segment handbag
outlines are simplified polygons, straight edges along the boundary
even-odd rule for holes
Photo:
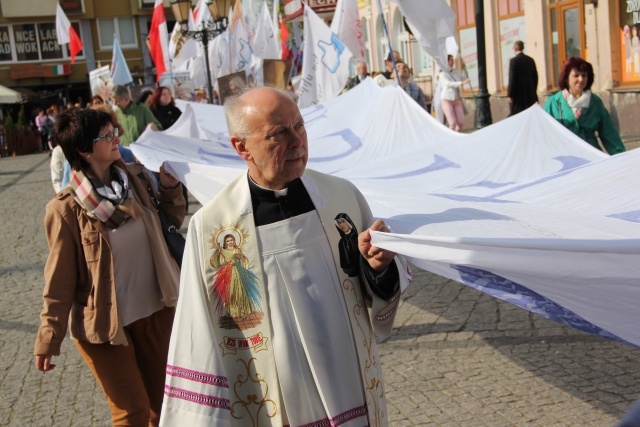
[[[147,183],[147,190],[158,214],[160,221],[163,235],[171,255],[177,263],[179,267],[181,267],[186,241],[185,239],[176,227],[171,223],[162,209],[149,182],[145,179]]]

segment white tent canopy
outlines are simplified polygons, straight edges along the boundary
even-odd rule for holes
[[[4,86],[0,84],[0,104],[4,104],[17,103],[22,101],[22,97],[20,93]]]
[[[396,86],[380,89],[368,79],[349,92],[326,103],[303,110],[308,133],[310,158],[307,167],[350,179],[364,193],[377,217],[384,218],[394,231],[390,234],[374,233],[374,244],[404,254],[417,266],[455,280],[559,322],[612,339],[640,345],[640,240],[640,178],[636,172],[640,163],[640,149],[610,157],[573,135],[537,106],[517,115],[469,135],[455,134],[437,122]],[[229,144],[222,107],[187,103],[180,105],[185,111],[178,123],[165,132],[146,131],[132,147],[135,155],[152,170],[165,160],[201,203],[206,203],[228,182],[247,169]]]

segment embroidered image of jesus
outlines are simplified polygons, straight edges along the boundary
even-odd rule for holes
[[[260,303],[261,298],[258,278],[248,267],[250,263],[237,242],[246,238],[240,230],[232,229],[225,229],[213,234],[211,241],[217,247],[210,259],[211,266],[218,271],[214,273],[211,293],[218,313],[227,315],[233,319],[235,323],[244,318],[252,317],[255,312],[261,310]],[[244,329],[235,325],[240,329]]]

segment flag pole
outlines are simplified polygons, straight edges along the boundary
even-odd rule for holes
[[[392,61],[399,87],[402,86],[397,72],[397,67],[395,59],[393,52],[388,29],[384,16],[381,0],[377,0],[383,26],[384,30],[387,40],[389,51]]]

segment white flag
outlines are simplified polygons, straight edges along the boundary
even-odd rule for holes
[[[176,22],[171,35],[169,43],[169,56],[172,62],[174,70],[178,68],[189,59],[198,55],[198,44],[195,39],[184,37],[182,31],[182,27],[179,22]],[[188,26],[188,30],[193,30],[196,28],[194,22],[193,15],[189,12]]]
[[[455,35],[455,25],[456,15],[448,4],[443,0],[385,0],[395,2],[398,6],[402,14],[411,28],[412,32],[426,52],[436,61],[441,68],[447,69],[447,38]]]
[[[207,5],[204,0],[199,0],[195,7],[193,11],[194,21],[194,28],[198,29],[206,26],[206,22],[213,20],[211,14]]]
[[[231,29],[230,34],[229,47],[231,51],[231,68],[233,73],[248,69],[251,62],[253,53],[249,39],[249,35],[244,23],[244,19],[237,19],[235,26]]]
[[[332,32],[338,36],[351,51],[358,60],[364,60],[365,50],[363,32],[358,12],[357,0],[338,0],[331,26]]]
[[[253,46],[253,52],[255,56],[264,59],[280,59],[279,47],[275,37],[275,31],[273,27],[273,23],[265,2],[263,5],[255,35]]]
[[[349,76],[349,63],[352,53],[311,8],[304,6],[304,55],[302,71],[302,81],[301,91],[298,103],[300,108],[311,106],[328,100],[337,96],[344,86]]]

